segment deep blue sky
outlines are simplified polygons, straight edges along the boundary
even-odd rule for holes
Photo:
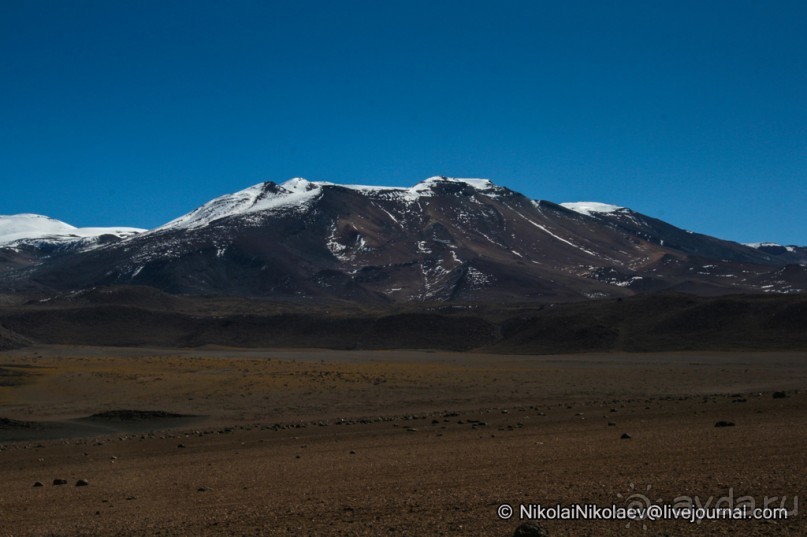
[[[258,182],[302,176],[312,180],[409,186],[431,175],[485,177],[535,198],[561,201],[595,200],[623,205],[689,229],[735,240],[807,244],[807,1],[584,2],[364,1],[32,1],[0,1],[0,215],[35,211],[78,225],[158,226],[214,197]]]

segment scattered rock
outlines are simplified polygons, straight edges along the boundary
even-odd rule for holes
[[[212,490],[208,487],[206,487],[202,486],[204,487],[200,487],[196,490],[199,492],[206,492]]]
[[[610,427],[615,427],[617,424],[614,422],[608,422],[607,426],[608,425]]]
[[[786,392],[784,391],[775,391],[777,392],[773,392],[772,397],[776,399],[781,398],[787,398],[788,396]]]
[[[735,422],[721,420],[715,423],[715,427],[731,427],[735,426]]]
[[[532,521],[520,525],[515,531],[513,537],[548,537],[549,535],[548,531],[542,526],[536,522]]]
[[[60,485],[65,485],[69,482],[65,479],[54,479],[53,481],[53,485],[55,486]]]
[[[33,484],[33,487],[41,487],[45,486],[40,482],[38,481]]]
[[[623,439],[630,439],[633,437],[627,433],[623,433],[620,438]]]
[[[75,486],[77,487],[88,486],[89,484],[90,483],[86,480],[84,479],[80,479],[76,482]]]
[[[182,443],[181,443],[177,445],[177,448],[186,448],[186,446]]]

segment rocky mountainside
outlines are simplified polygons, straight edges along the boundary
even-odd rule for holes
[[[436,301],[557,301],[626,296],[661,291],[679,291],[702,295],[745,293],[799,293],[807,289],[807,252],[804,248],[740,244],[690,232],[625,208],[595,203],[556,203],[535,200],[486,180],[433,177],[410,188],[355,186],[293,179],[281,184],[266,182],[214,200],[156,229],[58,255],[34,255],[10,261],[14,250],[0,245],[0,262],[10,266],[0,277],[4,291],[69,291],[108,285],[143,285],[174,293],[251,296],[284,299],[346,300],[369,303]]]

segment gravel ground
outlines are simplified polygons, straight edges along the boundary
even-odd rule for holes
[[[42,347],[0,353],[0,367],[29,373],[25,383],[0,388],[0,416],[29,423],[0,422],[0,535],[179,535],[380,536],[483,535],[509,537],[518,525],[519,505],[568,506],[578,503],[624,507],[633,501],[671,506],[689,500],[708,506],[728,506],[770,499],[792,511],[806,491],[807,464],[807,361],[804,353],[593,355],[525,357],[404,352],[358,353],[327,351],[195,351]],[[680,521],[544,520],[550,536],[671,535],[806,535],[803,514],[784,521],[722,520],[694,524]],[[104,422],[102,435],[74,419],[114,408],[158,410],[200,416],[165,431],[160,418]],[[513,519],[501,520],[496,511],[504,502],[517,508]],[[715,427],[721,420],[735,425]]]

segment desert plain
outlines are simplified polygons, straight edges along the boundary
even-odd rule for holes
[[[705,505],[749,500],[787,508],[787,520],[630,521],[610,520],[542,520],[550,536],[806,535],[807,527],[798,502],[807,496],[807,352],[706,352],[515,355],[414,351],[345,351],[306,349],[144,348],[37,345],[0,353],[0,535],[7,536],[230,536],[511,536],[519,523],[519,504],[625,506],[629,501],[668,505],[686,497]],[[517,509],[512,518],[503,521],[497,513],[503,503]]]

